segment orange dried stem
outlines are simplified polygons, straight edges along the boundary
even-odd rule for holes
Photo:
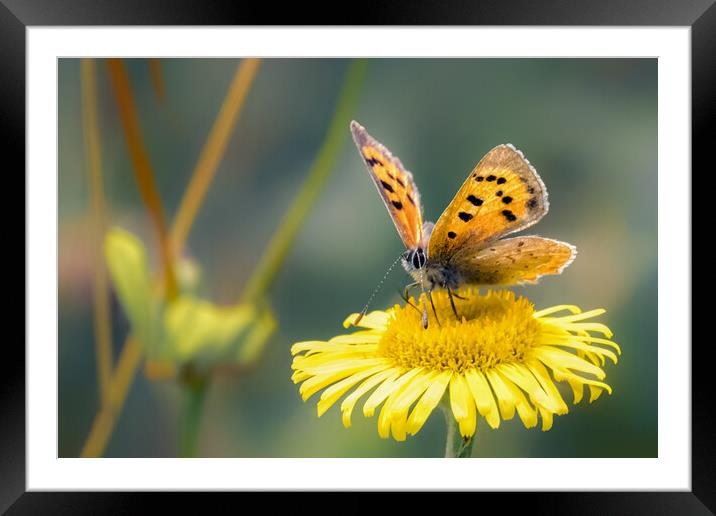
[[[110,378],[112,367],[112,334],[107,271],[103,260],[103,241],[106,224],[106,214],[101,165],[100,138],[97,117],[97,92],[96,65],[94,59],[82,59],[81,64],[81,80],[83,127],[89,180],[90,199],[89,216],[91,224],[92,257],[94,272],[93,292],[95,341],[97,362],[97,370],[100,404],[103,408],[108,405],[110,396]]]
[[[169,301],[173,300],[179,295],[171,257],[168,235],[161,201],[148,155],[142,137],[136,108],[133,98],[126,68],[124,62],[120,59],[111,59],[107,61],[110,77],[119,111],[137,184],[145,206],[153,221],[158,235],[164,274],[165,295]]]
[[[160,103],[163,103],[166,97],[164,81],[163,77],[161,59],[153,58],[148,60],[150,76],[155,95]]]
[[[80,457],[97,457],[101,456],[111,435],[114,424],[124,404],[129,388],[138,368],[142,352],[141,344],[136,339],[129,337],[125,342],[115,371],[111,381],[111,395],[109,404],[101,409],[96,416],[88,437],[81,452]]]
[[[223,156],[232,131],[237,121],[260,64],[260,59],[244,59],[236,71],[232,82],[196,165],[190,182],[186,190],[174,221],[171,239],[175,255],[181,252],[196,215]]]

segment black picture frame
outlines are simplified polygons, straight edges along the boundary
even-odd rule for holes
[[[646,26],[690,26],[692,42],[692,169],[708,169],[706,155],[712,152],[706,135],[716,119],[716,6],[713,0],[694,0],[678,2],[663,0],[620,2],[613,0],[564,2],[557,0],[530,2],[526,0],[463,1],[383,3],[372,8],[365,2],[354,10],[335,3],[332,11],[323,13],[324,23],[335,25],[402,25],[540,25],[563,26],[633,25]],[[20,177],[15,171],[25,169],[25,86],[26,56],[25,31],[28,26],[99,25],[281,25],[301,22],[316,26],[318,7],[307,9],[304,3],[285,4],[279,9],[269,4],[220,1],[206,3],[188,0],[117,1],[103,0],[0,0],[0,117],[5,155],[13,159],[4,174]],[[510,494],[510,504],[522,501],[541,512],[548,511],[552,514],[716,514],[716,446],[713,438],[714,414],[710,404],[708,340],[692,346],[692,492],[542,493]],[[117,493],[26,492],[25,401],[25,350],[15,340],[5,342],[3,375],[0,401],[2,420],[0,446],[0,510],[10,514],[41,513],[100,514],[106,512],[135,513],[147,508],[147,497],[160,495]],[[352,493],[355,503],[340,502],[341,507],[369,507],[366,495]],[[188,508],[186,496],[162,495],[162,503],[177,502]],[[206,497],[202,497],[202,509],[207,510]],[[505,496],[480,494],[481,505],[487,496]],[[683,347],[689,343],[669,343]],[[25,192],[24,180],[20,187]]]

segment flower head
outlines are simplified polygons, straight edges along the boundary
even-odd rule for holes
[[[305,401],[323,388],[317,407],[319,417],[352,388],[340,405],[344,426],[349,427],[354,407],[363,396],[368,396],[363,406],[363,415],[371,417],[382,404],[378,418],[378,432],[383,439],[391,435],[399,442],[419,431],[444,396],[464,438],[473,437],[479,413],[493,429],[499,427],[501,419],[510,420],[516,412],[526,427],[534,427],[541,416],[543,431],[551,428],[554,414],[566,414],[568,408],[554,382],[566,382],[572,390],[574,404],[582,401],[585,384],[589,389],[591,403],[605,391],[611,394],[611,387],[603,382],[605,357],[616,363],[619,346],[610,340],[612,333],[604,324],[589,321],[605,311],[600,309],[583,312],[575,306],[563,305],[537,311],[525,297],[516,298],[511,291],[490,291],[482,297],[476,290],[463,290],[457,303],[458,319],[454,315],[446,292],[433,292],[438,320],[431,313],[427,330],[422,326],[421,310],[409,305],[369,313],[361,320],[358,331],[323,341],[300,342],[293,345],[293,382],[302,382],[300,393]],[[357,315],[352,313],[343,323],[347,328]]]

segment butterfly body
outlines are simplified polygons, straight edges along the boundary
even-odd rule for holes
[[[445,288],[450,292],[464,285],[512,285],[536,282],[542,275],[559,274],[576,257],[576,249],[570,244],[537,236],[503,237],[533,225],[547,213],[549,206],[546,187],[534,168],[519,150],[509,144],[499,145],[488,152],[474,168],[435,224],[423,222],[420,195],[410,172],[385,147],[372,137],[357,122],[351,122],[351,130],[357,147],[406,248],[401,260],[403,267],[427,293],[436,288]]]

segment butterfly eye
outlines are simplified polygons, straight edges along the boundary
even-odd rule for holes
[[[413,254],[411,262],[413,266],[417,269],[421,268],[425,265],[426,261],[426,257],[422,248],[418,248]]]

